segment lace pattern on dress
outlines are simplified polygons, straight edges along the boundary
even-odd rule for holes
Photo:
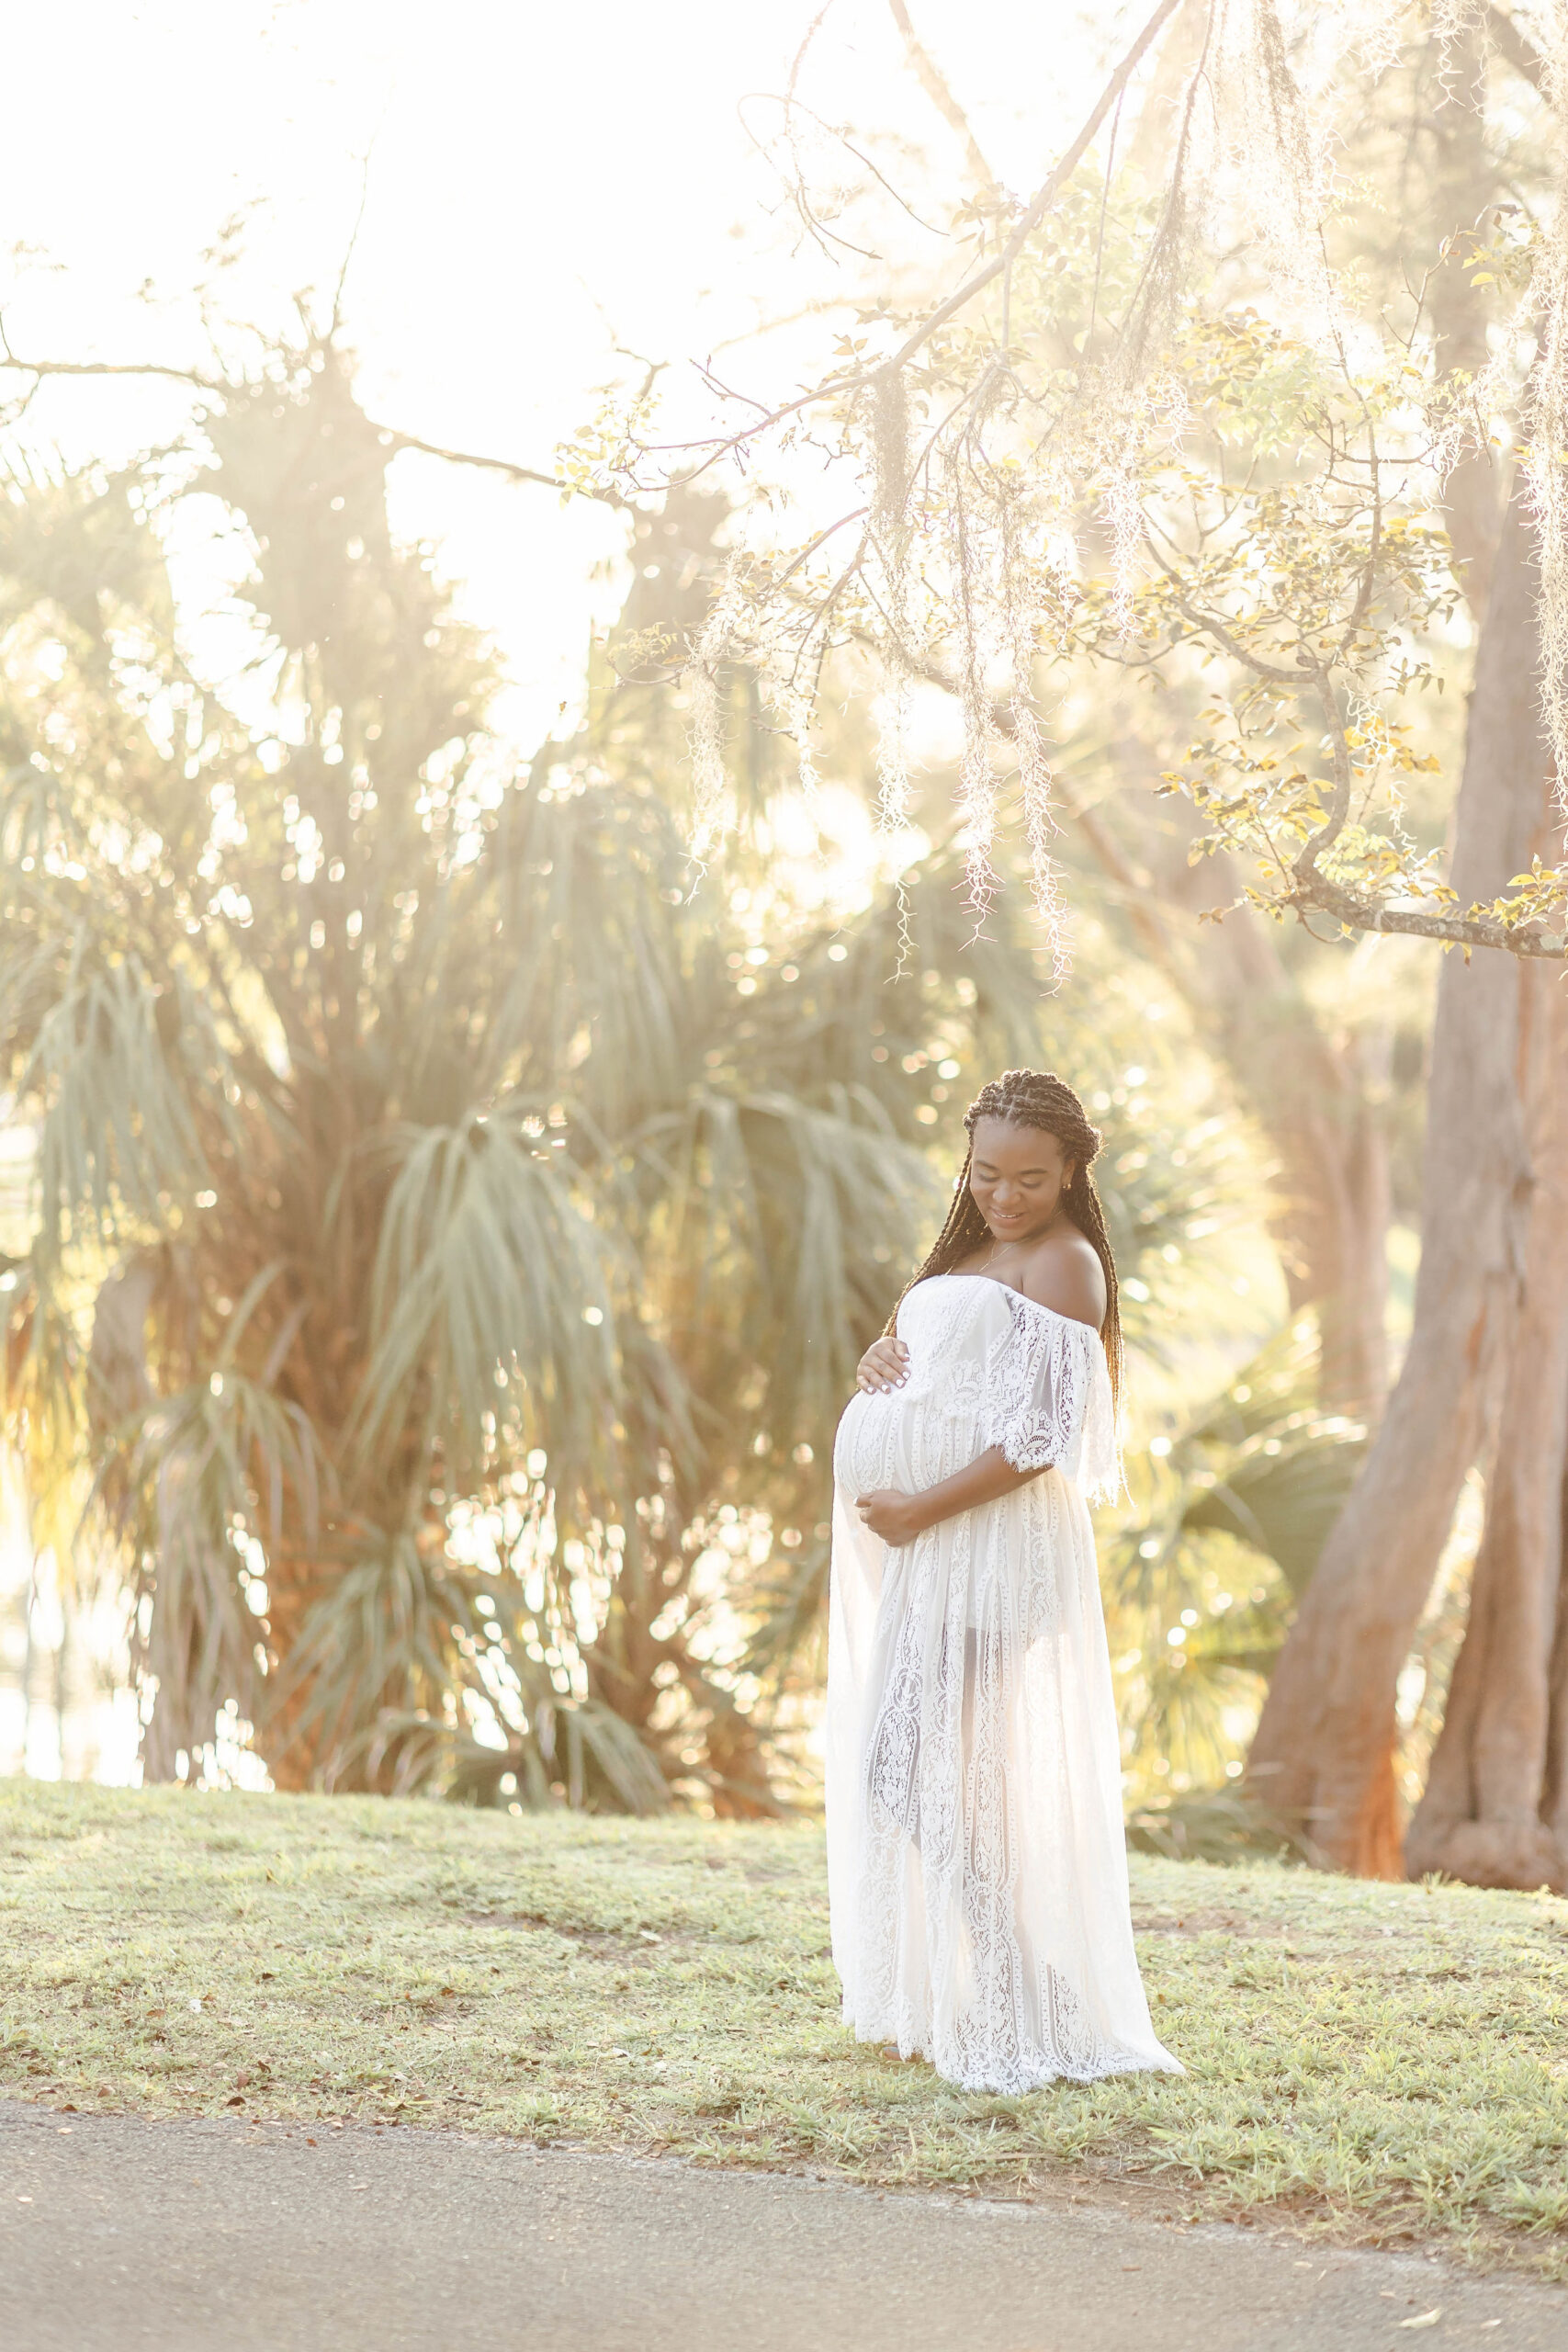
[[[1077,1481],[1090,1501],[1114,1496],[1122,1485],[1121,1448],[1102,1342],[1089,1327],[1042,1306],[1003,1284],[1010,1317],[1009,1328],[997,1340],[987,1364],[982,1429],[987,1444],[998,1446],[1015,1470],[1034,1471],[1052,1465]]]
[[[1180,2069],[1155,2037],[1139,1978],[1129,1915],[1114,1702],[1083,1485],[1113,1486],[1118,1458],[1109,1379],[1098,1335],[983,1277],[938,1277],[915,1287],[899,1312],[911,1363],[905,1385],[854,1399],[839,1430],[828,1713],[829,1854],[835,1952],[852,2030],[928,2057],[949,2080],[972,2089],[1020,2094],[1058,2077],[1087,2083],[1128,2071]],[[953,1515],[902,1548],[885,1545],[859,1522],[854,1498],[882,1485],[915,1492],[949,1476],[991,1444],[1021,1469],[1055,1468],[994,1503]]]

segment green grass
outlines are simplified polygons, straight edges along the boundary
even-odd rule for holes
[[[704,2164],[800,2168],[884,2185],[1041,2196],[1131,2190],[1183,2214],[1278,2220],[1349,2238],[1422,2241],[1568,2277],[1568,1904],[1550,1897],[1336,1881],[1267,1862],[1234,1869],[1133,1858],[1139,1948],[1159,2030],[1191,2071],[1002,2098],[965,2094],[843,2034],[829,1952],[820,1835],[811,1829],[471,1814],[424,1803],[118,1792],[0,1781],[0,2089],[83,2109],[415,2122],[682,2155]]]

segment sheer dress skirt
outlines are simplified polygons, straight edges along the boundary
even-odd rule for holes
[[[828,1837],[833,1950],[848,2023],[861,2038],[893,2042],[966,2088],[1019,2093],[1061,2076],[1083,2082],[1130,2070],[1181,2070],[1154,2036],[1134,1950],[1129,1908],[1117,1727],[1090,1521],[1079,1481],[1102,1491],[1118,1477],[1115,1419],[1099,1337],[987,1277],[942,1276],[919,1284],[904,1302],[897,1327],[911,1353],[904,1388],[852,1401],[836,1439],[827,1743]],[[905,1547],[890,1548],[863,1527],[855,1498],[879,1487],[912,1492],[946,1477],[994,1444],[1019,1468],[1055,1464],[1013,1495],[948,1521]]]

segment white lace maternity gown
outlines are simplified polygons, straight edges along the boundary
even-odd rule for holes
[[[1126,2071],[1182,2069],[1155,2038],[1132,1940],[1116,1719],[1093,1538],[1085,1496],[1112,1490],[1119,1474],[1111,1381],[1099,1335],[987,1276],[947,1275],[920,1282],[903,1300],[897,1327],[910,1353],[905,1386],[853,1397],[837,1431],[827,1731],[828,1837],[833,1955],[843,1990],[845,2020],[861,2039],[894,2042],[965,2088],[1019,2094],[1062,2076],[1083,2083]],[[888,1547],[859,1521],[855,1498],[881,1487],[914,1493],[947,1478],[994,1445],[1020,1470],[1053,1465],[1013,1494],[947,1520],[904,1547]]]

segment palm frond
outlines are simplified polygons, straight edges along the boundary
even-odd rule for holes
[[[85,1234],[119,1238],[165,1227],[174,1203],[186,1203],[213,1181],[191,1103],[197,1088],[225,1111],[226,1059],[206,1011],[187,988],[163,989],[138,960],[96,968],[83,940],[77,939],[69,979],[39,1022],[32,1050],[19,1070],[17,1095],[39,1102],[37,1181],[43,1211],[42,1238],[55,1250]]]
[[[258,1624],[245,1599],[242,1540],[247,1532],[276,1546],[291,1511],[304,1538],[312,1532],[319,1498],[319,1456],[314,1433],[300,1411],[242,1374],[213,1373],[206,1382],[147,1406],[115,1432],[94,1490],[94,1502],[108,1494],[112,1468],[121,1472],[119,1520],[135,1555],[138,1594],[152,1603],[138,1644],[157,1693],[143,1754],[149,1778],[175,1778],[179,1750],[195,1758],[212,1738],[217,1713],[231,1698],[252,1722],[259,1708]]]
[[[838,1086],[824,1107],[813,1109],[774,1095],[749,1095],[739,1105],[752,1199],[756,1206],[761,1311],[770,1332],[769,1417],[781,1440],[821,1429],[836,1417],[852,1387],[858,1359],[886,1313],[890,1288],[889,1271],[906,1263],[942,1205],[941,1184],[926,1155],[897,1138],[862,1091]]]
[[[1268,1811],[1247,1792],[1224,1787],[1195,1791],[1137,1807],[1127,1818],[1127,1842],[1133,1849],[1171,1860],[1241,1864],[1263,1853],[1309,1863],[1317,1860],[1317,1849],[1302,1832]]]
[[[799,1550],[771,1562],[769,1577],[760,1581],[753,1601],[757,1621],[745,1653],[746,1669],[765,1682],[779,1684],[788,1675],[801,1674],[820,1680],[824,1661],[822,1645],[826,1625],[831,1545],[824,1533],[806,1540]]]
[[[900,1273],[941,1205],[940,1184],[925,1154],[893,1132],[875,1101],[860,1089],[832,1087],[825,1105],[774,1092],[737,1092],[698,1086],[680,1112],[660,1119],[635,1139],[639,1155],[655,1172],[660,1203],[659,1229],[650,1237],[650,1262],[663,1266],[669,1320],[688,1337],[727,1335],[737,1363],[767,1363],[767,1423],[780,1440],[815,1430],[840,1409],[861,1352],[884,1320]]]
[[[1364,1457],[1367,1432],[1361,1426],[1315,1410],[1316,1350],[1308,1326],[1281,1333],[1168,1440],[1168,1454],[1133,1465],[1137,1504],[1104,1545],[1104,1571],[1113,1644],[1132,1644],[1124,1690],[1138,1757],[1173,1760],[1194,1781],[1213,1778],[1235,1757],[1239,1742],[1225,1726],[1229,1711],[1252,1712],[1325,1541]]]
[[[1303,1412],[1235,1452],[1208,1487],[1193,1494],[1182,1508],[1181,1527],[1188,1532],[1214,1529],[1233,1535],[1276,1563],[1298,1601],[1310,1581],[1327,1535],[1338,1516],[1367,1450],[1364,1429],[1343,1419]]]
[[[439,1547],[428,1558],[414,1531],[364,1527],[345,1548],[300,1624],[284,1668],[266,1696],[281,1752],[296,1747],[315,1758],[317,1778],[329,1789],[355,1774],[392,1716],[410,1724],[443,1724],[445,1697],[454,1679],[454,1636],[472,1638],[472,1618],[460,1581],[448,1572]]]
[[[536,1429],[548,1427],[552,1453],[577,1465],[603,1453],[604,1401],[615,1391],[610,1242],[581,1210],[565,1172],[534,1152],[523,1134],[478,1120],[458,1127],[408,1132],[395,1139],[400,1159],[383,1209],[369,1298],[370,1351],[348,1433],[349,1453],[362,1473],[414,1418],[446,1448],[457,1477],[495,1458],[498,1428],[506,1424],[512,1446],[537,1442]]]
[[[659,1765],[634,1729],[600,1701],[562,1692],[528,1651],[537,1628],[513,1602],[504,1623],[475,1608],[476,1580],[454,1566],[434,1532],[365,1530],[355,1553],[327,1580],[296,1639],[286,1673],[269,1697],[285,1742],[317,1758],[316,1776],[326,1789],[366,1782],[401,1793],[434,1785],[468,1802],[499,1803],[502,1779],[510,1773],[526,1804],[543,1807],[562,1799],[574,1806],[604,1803],[640,1815],[665,1808],[671,1794]],[[504,1657],[514,1699],[508,1720],[495,1713],[495,1690],[478,1665],[486,1644]],[[498,1734],[489,1745],[474,1737],[455,1698],[467,1691],[478,1701]]]

